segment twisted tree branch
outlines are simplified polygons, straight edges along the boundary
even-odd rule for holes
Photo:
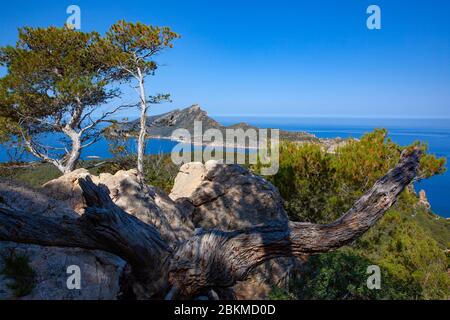
[[[39,214],[31,214],[15,209],[0,205],[0,241],[11,241],[19,243],[34,244],[46,246],[67,247],[76,247],[93,250],[103,250],[114,254],[122,258],[130,264],[135,280],[145,284],[146,290],[141,289],[143,295],[151,297],[159,291],[164,290],[167,282],[167,266],[169,262],[169,258],[172,253],[170,248],[162,239],[158,231],[153,227],[128,214],[113,203],[104,187],[95,186],[90,177],[78,180],[88,207],[84,215],[79,218],[61,218],[45,217]]]
[[[262,226],[231,232],[212,230],[196,235],[173,250],[162,239],[157,229],[128,214],[114,204],[103,186],[96,186],[89,177],[79,180],[88,207],[85,214],[78,219],[68,218],[49,218],[0,205],[0,241],[7,241],[48,246],[75,247],[108,251],[121,257],[130,264],[136,283],[133,287],[139,298],[187,298],[215,287],[228,287],[245,278],[256,267],[267,260],[279,257],[300,257],[306,254],[316,254],[338,248],[354,240],[375,224],[392,205],[403,190],[416,176],[420,160],[420,151],[416,149],[403,155],[399,163],[382,178],[344,215],[333,223],[323,225],[295,222]]]
[[[314,254],[326,252],[338,248],[355,240],[377,222],[383,215],[395,202],[398,196],[411,182],[417,174],[421,154],[418,149],[403,155],[397,166],[379,180],[375,184],[365,195],[361,197],[347,213],[333,223],[323,225],[297,222],[290,222],[286,224],[260,226],[239,231],[227,232],[212,230],[195,236],[178,248],[173,257],[169,277],[172,286],[179,289],[179,297],[189,297],[207,288],[216,287],[228,287],[234,285],[237,281],[244,280],[253,269],[265,261],[279,257],[301,257],[307,254]]]

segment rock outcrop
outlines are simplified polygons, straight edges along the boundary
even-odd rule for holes
[[[426,208],[428,210],[432,209],[431,208],[431,205],[428,200],[425,190],[420,190],[419,193],[419,204]]]
[[[85,169],[77,169],[58,178],[50,181],[44,184],[42,188],[42,193],[46,194],[48,198],[52,198],[64,202],[79,215],[83,214],[86,206],[83,198],[81,189],[78,184],[78,179],[87,177],[85,176],[90,176],[89,171]]]
[[[84,214],[86,205],[77,179],[89,176],[93,182],[106,189],[114,203],[128,213],[147,223],[156,227],[165,241],[173,246],[189,238],[199,229],[236,230],[271,223],[287,223],[288,219],[278,190],[269,182],[238,165],[225,165],[212,160],[205,163],[189,163],[182,166],[169,196],[152,187],[139,185],[136,170],[119,171],[115,174],[102,174],[92,177],[86,169],[80,169],[45,184],[40,191],[23,188],[19,186],[0,186],[0,204],[18,208],[34,214],[78,216]],[[119,283],[125,264],[120,258],[104,252],[79,249],[53,248],[3,242],[0,246],[0,252],[4,254],[13,250],[30,258],[30,263],[37,275],[36,287],[27,299],[114,299],[120,294],[120,287]],[[299,259],[273,259],[255,269],[248,280],[239,283],[233,288],[230,297],[241,299],[264,299],[274,286],[285,286],[290,276],[299,265]],[[82,269],[83,281],[83,289],[76,291],[67,289],[65,282],[67,278],[66,269],[68,265],[78,265]],[[9,294],[5,286],[5,281],[0,279],[0,299]]]
[[[206,111],[202,110],[198,104],[196,104],[184,109],[178,109],[162,114],[147,117],[147,137],[170,139],[173,132],[177,129],[187,129],[193,138],[197,134],[201,134],[210,129],[214,129],[220,131],[223,136],[225,146],[226,129],[241,129],[245,131],[251,129],[256,130],[259,128],[243,122],[227,126],[221,124],[209,116]],[[133,136],[138,133],[140,124],[139,119],[132,121],[123,123],[115,124],[107,128],[105,133],[110,136],[128,135]],[[319,139],[312,134],[301,131],[290,131],[280,130],[280,138],[286,140],[300,142],[314,141],[318,143]],[[194,127],[194,122],[201,122],[202,132],[195,132]],[[238,148],[257,145],[257,141],[252,140],[244,145],[237,145]],[[204,141],[204,145],[209,145],[210,143]]]
[[[238,165],[229,165],[221,164],[216,161],[209,161],[205,164],[199,163],[188,163],[181,167],[170,196],[174,201],[185,201],[191,204],[192,216],[195,227],[206,229],[235,230],[263,224],[288,222],[288,218],[282,204],[282,199],[277,189],[269,182]],[[238,283],[233,289],[235,299],[265,299],[274,286],[286,287],[292,274],[302,265],[300,260],[293,258],[282,258],[271,260],[256,268],[247,280]]]
[[[86,205],[82,196],[82,192],[78,182],[78,178],[83,178],[89,175],[95,184],[106,187],[113,202],[128,213],[135,216],[144,222],[155,226],[160,232],[164,240],[173,243],[177,241],[186,239],[192,234],[194,229],[192,223],[190,223],[189,211],[173,202],[166,194],[150,186],[141,186],[138,182],[136,170],[120,171],[113,175],[108,173],[103,173],[98,176],[91,176],[86,169],[78,169],[57,179],[50,181],[43,186],[44,192],[49,195],[54,194],[62,201],[66,201],[77,213],[82,214]]]
[[[102,251],[92,251],[74,248],[56,248],[19,244],[8,242],[0,242],[0,271],[3,267],[5,257],[11,254],[28,257],[30,266],[35,273],[31,294],[19,298],[26,300],[116,300],[120,292],[120,278],[125,266],[125,262],[116,256]],[[80,267],[81,289],[69,289],[66,283],[70,274],[67,273],[67,268],[73,265]],[[12,281],[6,277],[0,274],[0,299],[11,299],[16,298],[13,291],[10,287]]]
[[[204,164],[197,162],[185,164],[181,167],[170,196],[175,201],[187,201],[192,204],[192,218],[196,228],[228,230],[242,229],[264,223],[287,222],[288,218],[283,206],[281,197],[277,189],[269,182],[238,165],[227,165],[211,160]]]
[[[368,190],[347,213],[334,222],[325,225],[288,221],[277,189],[266,180],[237,165],[226,165],[216,162],[185,164],[179,173],[170,197],[137,182],[136,171],[119,171],[115,175],[105,174],[95,177],[82,170],[47,183],[44,188],[46,192],[0,183],[0,208],[2,223],[0,227],[0,251],[2,255],[13,254],[23,249],[39,277],[35,284],[43,284],[39,289],[35,288],[28,298],[112,299],[121,296],[140,298],[193,299],[206,296],[210,297],[265,298],[273,285],[285,285],[305,255],[323,253],[351,243],[376,223],[396,201],[401,193],[416,178],[420,163],[421,149],[405,150],[398,164]],[[71,265],[86,268],[83,287],[89,291],[67,292],[67,287],[61,286],[64,278],[61,273]],[[9,268],[8,279],[1,279],[3,286],[14,277],[14,268]],[[31,246],[30,243],[53,247]],[[22,243],[23,247],[6,241]],[[11,260],[6,259],[3,263],[8,266]],[[298,259],[278,258],[294,256]],[[78,191],[81,185],[84,197]],[[26,279],[31,278],[29,270]]]
[[[5,258],[11,255],[28,257],[30,266],[35,273],[35,279],[31,293],[20,299],[79,299],[83,300],[100,299],[116,299],[120,292],[120,280],[125,264],[123,260],[109,253],[73,248],[46,247],[8,242],[0,242],[0,270],[3,270]],[[74,199],[68,197],[65,201],[48,196],[41,191],[23,187],[11,182],[0,182],[0,206],[5,206],[22,210],[32,215],[38,214],[50,217],[64,216],[69,217],[76,217],[79,215],[68,203],[75,203]],[[68,277],[67,268],[72,265],[80,266],[81,276],[81,290],[68,290],[66,283]],[[0,299],[11,299],[16,298],[10,287],[12,280],[0,274]],[[71,180],[67,176],[65,180]],[[55,195],[59,195],[56,189]]]

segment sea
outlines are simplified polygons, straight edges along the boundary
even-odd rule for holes
[[[421,141],[428,144],[430,153],[449,159],[450,155],[450,119],[393,119],[371,118],[334,118],[282,117],[215,117],[216,120],[225,125],[229,125],[239,122],[246,122],[252,125],[263,128],[277,128],[285,130],[310,132],[320,138],[333,138],[337,137],[346,138],[359,138],[366,133],[372,131],[376,128],[386,128],[389,133],[389,137],[395,142],[403,146],[408,145],[416,141]],[[416,183],[416,190],[425,190],[434,213],[446,218],[450,218],[450,171]],[[85,149],[82,155],[82,159],[105,158],[110,158],[109,143],[105,138]],[[147,154],[166,153],[171,152],[177,142],[164,139],[149,139],[147,146]],[[8,151],[5,147],[0,145],[0,162],[7,162],[10,158]],[[50,145],[57,144],[60,137],[55,135],[45,137],[45,143]],[[21,159],[26,161],[34,159],[29,155],[22,155]],[[132,149],[136,142],[129,140]]]

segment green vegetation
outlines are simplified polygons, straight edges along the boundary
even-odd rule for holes
[[[404,191],[397,203],[384,217],[360,239],[350,246],[331,253],[310,257],[300,278],[292,283],[289,291],[283,294],[279,289],[275,290],[273,296],[279,298],[317,299],[448,299],[450,290],[450,278],[448,274],[448,258],[445,252],[450,243],[450,222],[438,217],[421,206],[412,190],[408,189]],[[351,207],[354,202],[391,168],[398,162],[401,152],[408,148],[402,148],[388,139],[386,130],[377,130],[367,134],[359,141],[352,141],[337,150],[336,154],[327,154],[318,144],[306,144],[284,143],[281,148],[279,173],[270,179],[279,189],[285,201],[286,208],[291,219],[301,221],[324,223],[332,221]],[[421,162],[419,178],[422,179],[445,172],[445,160],[425,154]],[[369,290],[366,286],[366,268],[370,265],[379,265],[382,273],[382,290]],[[416,143],[420,147],[426,152],[426,147]]]
[[[334,252],[310,257],[301,275],[291,283],[288,291],[275,287],[269,298],[276,299],[449,299],[450,279],[448,272],[450,259],[447,251],[450,244],[450,221],[436,215],[420,205],[413,189],[409,188],[402,193],[398,201],[375,226],[353,244]],[[350,208],[354,202],[398,161],[402,148],[386,138],[387,131],[377,130],[366,135],[359,141],[353,141],[338,149],[335,154],[325,153],[319,144],[299,144],[288,142],[282,144],[280,152],[280,169],[277,175],[269,178],[278,188],[284,199],[289,216],[293,220],[325,223],[333,220]],[[179,168],[172,163],[168,153],[145,157],[146,182],[169,192]],[[28,168],[0,169],[0,176],[18,180],[33,186],[39,186],[61,174],[53,166],[44,164]],[[136,167],[136,156],[131,155],[119,144],[111,144],[117,157],[106,161],[91,161],[79,162],[81,167],[97,166],[88,170],[96,175],[102,172],[114,173],[118,170],[127,170]],[[421,162],[420,179],[444,172],[445,161],[426,154]],[[381,290],[369,290],[366,286],[368,265],[378,265],[381,269]],[[250,166],[256,171],[258,166]]]
[[[0,47],[0,65],[6,69],[6,74],[0,78],[0,124],[4,129],[0,130],[0,141],[11,140],[17,143],[21,143],[36,157],[55,166],[62,172],[70,172],[75,168],[82,149],[96,141],[101,132],[97,125],[106,120],[106,116],[92,120],[91,115],[98,108],[118,96],[118,89],[112,86],[117,77],[116,68],[108,63],[111,58],[108,42],[96,32],[82,32],[65,27],[61,28],[56,27],[38,28],[25,27],[18,30],[18,42],[13,46]],[[58,147],[42,145],[41,136],[53,133],[58,133],[66,138]],[[114,112],[110,110],[104,114],[109,115]]]
[[[17,254],[12,250],[9,255],[4,258],[4,266],[2,270],[0,270],[0,274],[3,274],[10,282],[8,286],[13,292],[15,297],[19,298],[27,295],[31,293],[34,287],[36,274],[29,264],[29,258],[26,256]]]
[[[154,75],[158,68],[155,58],[157,54],[171,47],[179,36],[169,28],[119,21],[103,36],[96,32],[84,32],[65,28],[20,28],[16,45],[0,47],[0,65],[7,71],[0,79],[0,143],[22,146],[46,164],[29,165],[17,163],[0,165],[0,178],[18,180],[26,185],[37,187],[77,168],[87,167],[94,176],[104,172],[113,173],[138,167],[140,179],[169,193],[179,168],[172,163],[169,154],[144,157],[145,143],[145,123],[148,105],[170,100],[168,94],[148,95],[145,91],[145,78]],[[275,288],[270,297],[274,299],[450,299],[449,255],[447,250],[450,244],[450,222],[435,215],[419,204],[413,190],[407,188],[398,201],[376,225],[351,245],[331,253],[310,257],[304,266],[301,276],[293,280],[288,291]],[[345,212],[381,177],[398,162],[401,154],[414,146],[422,148],[425,154],[422,159],[418,179],[425,179],[445,172],[445,159],[426,154],[427,147],[419,143],[403,148],[388,139],[386,130],[376,130],[357,141],[350,141],[332,154],[324,151],[322,146],[315,142],[303,143],[285,142],[281,145],[279,173],[269,179],[279,190],[285,202],[285,207],[291,220],[324,223],[332,221]],[[118,110],[139,105],[141,109],[141,129],[138,142],[138,155],[132,155],[126,151],[126,136],[116,138],[110,146],[115,158],[104,161],[79,161],[82,149],[96,142],[104,133],[98,124],[112,121],[108,117]],[[9,286],[17,297],[25,296],[32,291],[35,281],[35,273],[29,264],[29,257],[12,253],[4,258],[4,266],[0,273],[11,281]],[[91,117],[98,108],[119,97],[121,83],[135,83],[139,89],[139,103],[119,106],[106,112],[94,121]],[[382,271],[382,289],[370,291],[366,286],[368,265],[378,265]],[[42,136],[57,133],[64,137],[60,147],[42,145]],[[248,166],[257,173],[261,165]]]
[[[349,249],[342,249],[335,252],[311,257],[305,267],[304,273],[296,280],[292,282],[291,289],[295,296],[301,299],[336,299],[340,300],[347,299],[410,299],[418,296],[419,286],[403,281],[398,280],[388,272],[382,270],[382,276],[381,289],[377,290],[371,290],[366,286],[367,276],[367,267],[374,264],[374,263],[361,254]]]
[[[277,186],[286,202],[286,207],[292,220],[318,222],[322,223],[331,221],[350,208],[354,201],[367,191],[373,184],[398,162],[402,148],[387,138],[387,131],[379,129],[367,134],[359,141],[353,140],[338,149],[336,154],[326,153],[319,144],[302,144],[286,142],[280,146],[280,167],[278,173],[269,179]],[[420,178],[425,178],[445,172],[445,158],[438,159],[431,155],[425,154],[421,161]],[[426,146],[420,147],[426,152]]]
[[[364,255],[375,264],[379,265],[381,269],[403,283],[408,284],[405,288],[418,287],[421,291],[415,290],[414,295],[408,295],[407,298],[439,299],[448,299],[450,291],[450,278],[447,272],[448,264],[445,252],[427,231],[422,228],[418,222],[407,217],[408,211],[396,208],[389,212],[377,225],[360,239],[355,246],[355,251]]]
[[[72,172],[76,167],[83,149],[98,141],[102,132],[99,124],[111,121],[111,115],[119,110],[140,105],[143,124],[141,128],[145,128],[146,112],[150,103],[159,103],[169,100],[169,94],[158,94],[149,98],[145,92],[144,78],[154,75],[159,66],[154,59],[156,55],[173,46],[173,41],[180,37],[168,27],[157,27],[140,23],[132,23],[122,20],[112,26],[105,35],[95,32],[85,32],[68,27],[56,27],[40,28],[26,27],[18,29],[18,40],[15,45],[0,47],[0,66],[5,68],[6,72],[0,79],[0,143],[8,141],[21,144],[38,159],[54,165],[63,173]],[[135,81],[140,90],[139,103],[121,105],[111,108],[109,103],[121,96],[122,83]],[[145,130],[141,130],[138,148],[138,169],[141,174],[145,143]],[[42,139],[43,135],[55,133],[64,137],[57,146],[44,145]],[[104,109],[101,116],[92,117],[100,106]]]
[[[44,183],[57,178],[62,175],[58,169],[52,165],[43,163],[35,165],[17,164],[12,164],[6,163],[4,164],[0,164],[0,179],[9,179],[17,181],[21,183],[26,186],[29,186],[35,188],[42,186]]]
[[[174,180],[179,171],[179,167],[173,163],[169,154],[158,154],[144,157],[144,178],[146,183],[159,188],[169,194],[173,186]],[[106,172],[113,174],[119,170],[128,170],[136,168],[136,156],[128,155],[130,156],[124,156],[116,157],[114,161],[109,162],[95,170],[98,173],[94,173],[94,169],[90,171],[95,174]]]

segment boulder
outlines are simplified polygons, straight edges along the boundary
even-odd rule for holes
[[[84,178],[89,175],[89,170],[82,168],[73,171],[58,178],[50,181],[44,184],[42,188],[43,193],[52,198],[68,203],[73,210],[79,214],[83,214],[86,206],[83,199],[81,189],[78,184],[78,178]]]
[[[283,206],[281,197],[278,191],[270,182],[238,165],[226,165],[212,160],[203,164],[198,162],[185,164],[181,167],[174,184],[170,197],[177,202],[183,201],[191,204],[193,221],[196,228],[228,230],[240,229],[262,224],[269,224],[277,222],[287,222],[288,218]],[[265,299],[275,286],[286,288],[290,278],[301,266],[301,261],[294,258],[279,258],[267,262],[256,268],[246,281],[240,282],[233,287],[233,297],[239,299]]]
[[[4,205],[28,212],[31,214],[41,214],[47,216],[55,216],[53,215],[72,217],[79,217],[78,213],[71,207],[67,205],[67,202],[47,195],[43,193],[39,190],[28,187],[25,187],[11,180],[0,181],[0,205]]]
[[[73,248],[66,248],[48,247],[8,242],[0,242],[0,271],[3,270],[5,259],[11,255],[28,257],[30,267],[35,271],[35,281],[31,293],[21,299],[116,299],[120,292],[120,280],[125,264],[123,260],[116,256],[102,251],[95,251]],[[30,214],[38,214],[57,217],[65,216],[75,218],[80,216],[67,204],[72,202],[67,198],[68,202],[50,197],[38,190],[23,187],[12,182],[0,182],[0,205],[22,210]],[[81,290],[68,290],[66,283],[68,277],[67,268],[71,265],[79,266],[81,271]],[[0,274],[0,299],[11,299],[16,298],[13,291],[9,287],[11,280]]]
[[[0,204],[18,208],[33,214],[78,216],[84,213],[85,205],[78,179],[90,176],[94,183],[106,187],[113,202],[130,214],[145,222],[155,226],[167,242],[174,246],[180,241],[190,238],[198,228],[206,229],[235,230],[263,224],[282,223],[289,221],[279,192],[272,184],[263,178],[238,165],[226,165],[213,160],[206,163],[189,163],[182,166],[169,196],[155,188],[138,183],[136,170],[119,171],[115,174],[102,174],[92,177],[86,169],[80,169],[45,184],[41,190],[37,190],[15,186],[0,185]],[[35,289],[26,299],[115,299],[120,293],[120,279],[126,263],[116,256],[104,252],[79,249],[53,248],[3,242],[0,246],[0,254],[5,255],[12,251],[29,256],[31,267],[36,271],[36,281]],[[228,296],[240,299],[265,299],[274,286],[286,287],[290,277],[302,263],[297,259],[280,258],[269,261],[256,268],[247,280],[237,284]],[[78,265],[82,271],[82,290],[68,290],[66,286],[67,275],[66,270],[69,265]],[[10,296],[5,279],[0,279],[0,299]]]
[[[120,293],[120,278],[125,266],[125,262],[117,256],[101,251],[92,251],[75,248],[59,248],[20,244],[9,242],[0,242],[0,270],[3,269],[5,258],[12,254],[16,256],[26,256],[29,260],[29,265],[35,273],[34,283],[30,294],[19,298],[27,300],[112,300],[117,299]],[[80,267],[81,279],[81,289],[68,289],[67,284],[68,277],[67,268],[72,265]],[[0,274],[0,299],[13,299],[17,298],[9,286],[12,280]]]
[[[189,163],[182,166],[176,178],[170,197],[175,201],[188,201],[192,206],[192,218],[196,228],[228,230],[242,229],[260,224],[277,222],[287,222],[288,218],[283,206],[282,199],[278,191],[270,182],[238,165],[226,165],[213,160],[204,163]]]
[[[45,193],[50,195],[57,194],[57,198],[64,201],[78,213],[83,215],[86,205],[83,198],[81,189],[78,183],[78,179],[89,176],[95,184],[105,186],[108,188],[110,196],[114,203],[129,214],[133,215],[143,221],[156,227],[160,232],[164,240],[174,244],[179,241],[189,238],[193,233],[194,229],[189,216],[190,212],[182,205],[178,205],[168,197],[165,193],[150,186],[142,186],[138,181],[137,170],[119,171],[114,174],[104,173],[97,176],[90,175],[88,171],[84,169],[78,169],[57,179],[51,181],[43,185],[43,189]]]
[[[189,238],[193,233],[193,226],[187,211],[180,207],[163,192],[147,185],[143,186],[138,182],[137,171],[133,169],[126,171],[118,171],[115,175],[107,174],[102,174],[96,179],[96,183],[104,185],[109,189],[112,200],[121,208],[128,213],[135,216],[141,220],[156,227],[160,232],[163,238],[170,243],[174,243]]]

